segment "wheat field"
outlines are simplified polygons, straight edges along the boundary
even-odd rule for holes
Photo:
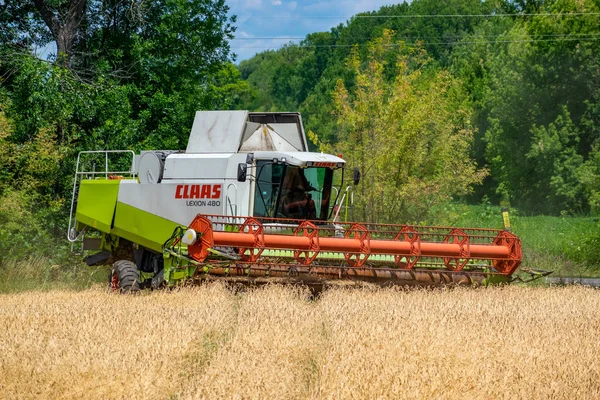
[[[79,292],[59,291],[0,295],[0,399],[137,399],[250,398],[295,399],[432,398],[449,399],[546,398],[600,398],[600,291],[581,287],[555,288],[509,287],[421,290],[340,288],[327,290],[314,300],[305,289],[276,285],[236,293],[218,282],[194,288],[148,293],[135,296],[108,294],[101,287]]]

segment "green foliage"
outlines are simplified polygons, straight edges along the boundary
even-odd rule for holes
[[[310,63],[314,61],[309,58],[311,54],[307,49],[294,44],[288,44],[278,51],[267,51],[249,60],[242,61],[239,66],[241,75],[254,90],[244,100],[244,106],[252,110],[274,111],[289,110],[297,110],[300,103],[304,101],[310,88],[310,80],[315,77],[311,73]]]
[[[597,216],[600,212],[600,144],[597,144],[594,148],[590,155],[588,160],[579,168],[579,178],[588,196],[593,213]]]
[[[41,130],[33,140],[24,145],[11,143],[9,139],[13,131],[12,121],[8,120],[0,106],[0,169],[2,173],[0,183],[0,263],[7,258],[17,259],[28,258],[31,253],[40,256],[53,254],[55,242],[52,229],[57,221],[56,215],[64,201],[53,192],[60,161],[64,154],[64,149],[55,143],[53,131]]]
[[[194,113],[200,109],[224,109],[234,107],[249,89],[231,62],[227,40],[232,36],[234,18],[229,18],[224,0],[169,0],[158,2],[96,0],[84,2],[43,0],[18,0],[0,3],[0,136],[0,264],[8,265],[8,258],[26,261],[32,257],[42,257],[50,264],[69,263],[65,233],[76,155],[81,150],[122,149],[185,149]],[[42,46],[56,40],[61,52],[53,62],[43,61],[32,54],[34,46]],[[75,5],[86,4],[80,20]]]
[[[586,35],[597,32],[598,18],[594,16],[569,17],[557,14],[571,12],[592,12],[597,6],[592,2],[557,1],[548,3],[540,12],[557,13],[556,17],[538,16],[515,23],[495,40],[476,37],[465,39],[479,41],[474,58],[460,65],[461,72],[471,79],[473,85],[469,88],[475,101],[479,129],[482,136],[485,155],[477,157],[480,162],[489,162],[493,181],[488,182],[487,193],[495,198],[509,201],[528,211],[541,213],[580,212],[589,210],[589,201],[581,189],[577,170],[590,151],[593,134],[592,124],[586,123],[583,117],[587,109],[593,109],[588,101],[597,75],[596,61],[592,55],[598,50],[597,42],[584,40]],[[483,26],[489,31],[489,23]]]
[[[562,114],[558,116],[555,122],[551,123],[546,127],[532,127],[532,146],[526,157],[531,163],[539,178],[533,185],[532,189],[546,194],[546,207],[553,205],[567,207],[572,213],[583,209],[583,200],[581,183],[577,173],[583,162],[583,157],[576,152],[579,140],[579,133],[572,121],[565,106]]]
[[[383,37],[372,42],[368,57],[362,61],[355,51],[347,61],[356,76],[355,90],[349,91],[340,79],[334,94],[334,104],[341,133],[335,148],[344,155],[350,165],[359,167],[365,184],[358,186],[357,206],[359,220],[383,222],[398,221],[422,221],[433,205],[447,201],[453,196],[469,194],[473,185],[481,182],[487,171],[477,169],[469,154],[473,133],[470,121],[471,111],[457,81],[446,72],[426,68],[429,58],[423,49],[405,49],[395,61],[396,72],[393,82],[387,82],[384,75],[387,52],[393,39],[393,32],[384,30]]]
[[[524,251],[524,263],[530,267],[556,271],[556,275],[575,276],[600,276],[600,266],[595,245],[600,234],[600,226],[596,218],[569,217],[531,216],[533,217],[517,217],[513,219],[514,231],[522,239]]]
[[[503,229],[503,220],[501,216],[501,207],[493,205],[485,195],[480,204],[473,205],[454,201],[437,205],[432,207],[429,217],[423,222],[427,225],[440,226],[477,227],[495,229]],[[514,220],[515,217],[519,215],[518,210],[510,210],[510,221]]]
[[[385,82],[393,82],[398,75],[394,60],[419,38],[430,59],[423,73],[430,74],[438,68],[460,79],[457,85],[468,97],[474,140],[470,155],[480,168],[489,169],[490,174],[469,199],[477,202],[486,194],[493,203],[509,203],[529,213],[586,213],[596,207],[591,186],[590,163],[583,166],[592,157],[593,147],[600,134],[600,75],[598,29],[600,22],[598,1],[554,0],[533,3],[529,2],[454,0],[441,3],[431,0],[415,0],[409,3],[386,6],[365,15],[374,18],[354,18],[330,31],[310,34],[300,45],[291,45],[282,50],[265,52],[241,63],[240,68],[254,93],[250,100],[243,99],[242,106],[255,110],[281,110],[296,106],[302,112],[307,130],[315,132],[322,141],[334,144],[342,137],[333,117],[334,105],[330,100],[339,78],[350,93],[357,83],[353,67],[345,62],[354,46],[354,55],[365,61],[371,51],[368,42],[382,37],[386,29],[394,29],[393,41],[386,50],[382,75]],[[465,17],[469,14],[482,15],[494,13],[519,14],[523,12],[534,15],[499,18]],[[466,15],[464,17],[423,18],[434,14]],[[376,18],[391,15],[400,18]],[[397,45],[404,41],[406,47]]]

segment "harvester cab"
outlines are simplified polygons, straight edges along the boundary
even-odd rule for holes
[[[244,111],[208,111],[197,113],[185,153],[155,152],[144,152],[136,157],[138,178],[143,187],[131,187],[130,205],[144,209],[154,215],[161,215],[181,224],[187,224],[197,213],[229,216],[252,216],[262,218],[290,218],[310,219],[325,222],[329,217],[334,170],[343,168],[345,164],[343,159],[331,155],[308,152],[301,119],[299,113],[251,113]],[[134,203],[141,192],[141,198],[163,197],[155,207]]]
[[[521,242],[513,233],[503,230],[442,228],[339,222],[339,199],[352,199],[352,184],[344,185],[344,159],[333,155],[309,152],[301,118],[298,113],[253,113],[246,111],[199,111],[196,115],[185,151],[97,151],[80,152],[74,182],[68,238],[72,243],[81,243],[84,250],[101,250],[85,258],[88,265],[113,264],[109,282],[113,290],[133,290],[146,286],[156,287],[212,276],[238,277],[255,280],[277,277],[308,282],[336,279],[364,280],[382,282],[405,281],[429,284],[450,283],[480,283],[509,280],[521,261]],[[360,176],[355,169],[352,181],[357,184]]]

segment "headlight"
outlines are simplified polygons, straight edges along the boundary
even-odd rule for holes
[[[197,234],[195,230],[191,229],[187,229],[185,233],[182,238],[182,242],[187,245],[191,245],[196,242],[197,238]]]

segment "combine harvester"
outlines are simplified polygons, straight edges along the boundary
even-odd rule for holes
[[[83,250],[101,250],[85,259],[88,265],[113,264],[109,282],[111,289],[126,291],[149,287],[170,286],[190,280],[201,280],[213,276],[238,277],[251,281],[280,278],[290,281],[321,284],[333,280],[344,280],[427,285],[452,284],[481,284],[510,282],[522,259],[521,241],[508,230],[473,229],[339,222],[340,211],[351,202],[353,184],[344,185],[344,159],[332,155],[309,152],[300,115],[296,113],[250,113],[246,111],[203,111],[196,114],[186,151],[143,151],[138,156],[131,151],[88,151],[79,154],[75,175],[68,240]],[[350,180],[358,184],[360,174],[355,170]]]

